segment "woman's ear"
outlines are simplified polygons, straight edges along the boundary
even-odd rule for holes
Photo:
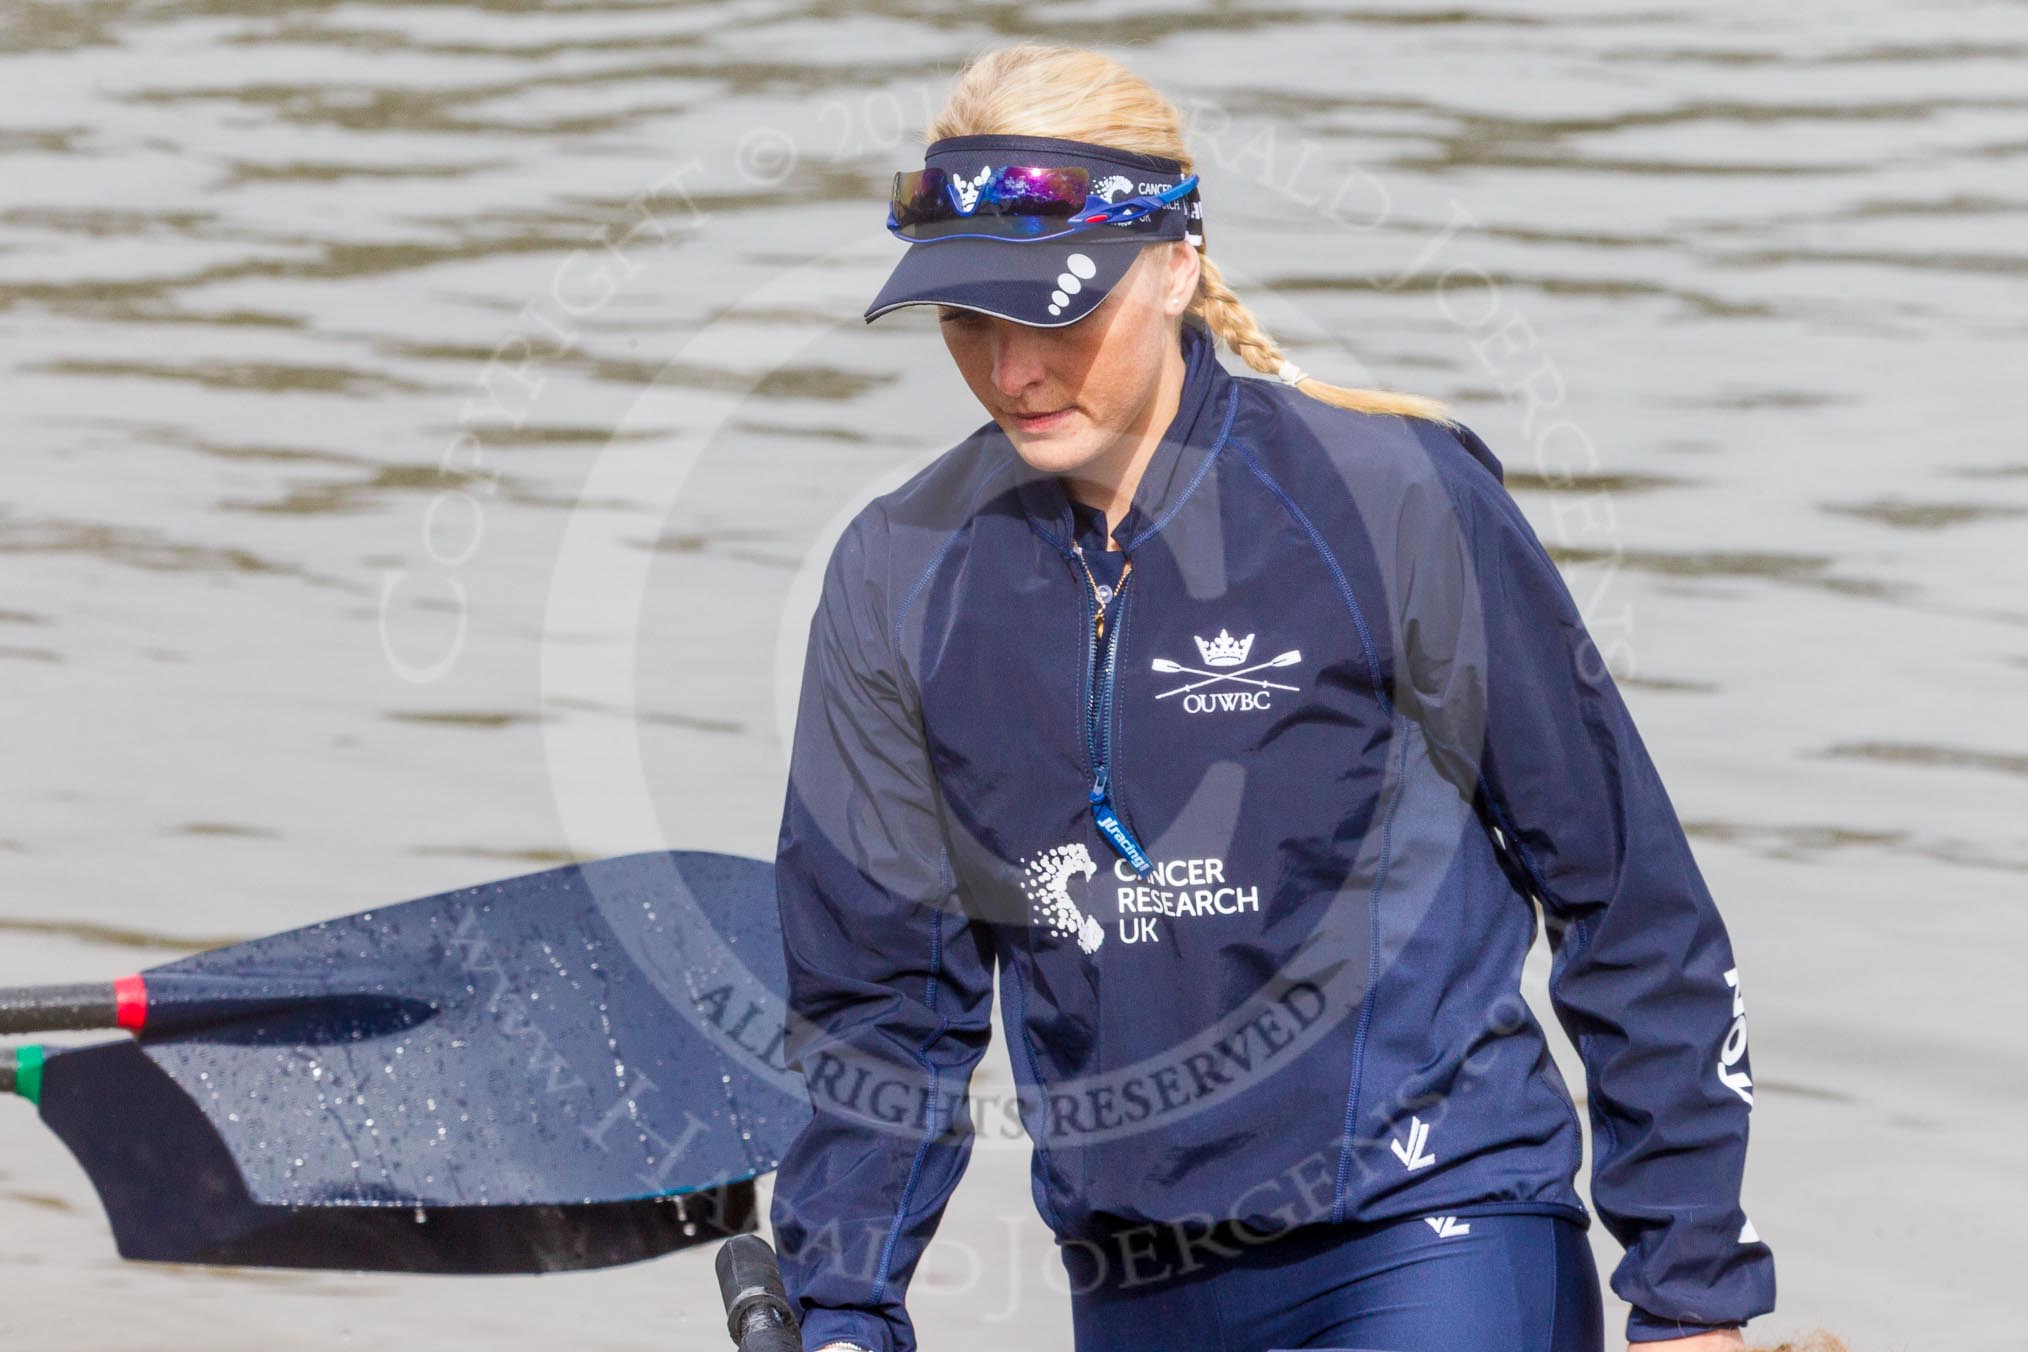
[[[1165,300],[1165,313],[1171,316],[1179,316],[1185,312],[1196,293],[1201,267],[1197,248],[1186,240],[1169,241],[1168,250],[1168,290]]]

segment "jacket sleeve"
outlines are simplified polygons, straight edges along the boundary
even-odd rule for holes
[[[1628,1341],[1647,1341],[1740,1324],[1774,1308],[1774,1258],[1743,1213],[1741,1199],[1752,1092],[1739,973],[1724,926],[1649,754],[1559,571],[1499,478],[1498,462],[1475,433],[1429,433],[1430,464],[1403,492],[1397,601],[1405,666],[1395,683],[1448,777],[1483,807],[1494,840],[1543,907],[1552,950],[1549,992],[1555,1014],[1584,1061],[1592,1130],[1591,1194],[1595,1207],[1625,1252],[1610,1285],[1630,1306]]]
[[[806,1348],[844,1339],[876,1352],[906,1352],[917,1345],[904,1305],[905,1288],[966,1165],[972,1147],[969,1077],[989,1042],[994,957],[987,928],[961,914],[944,839],[941,802],[930,769],[911,681],[897,659],[884,528],[868,510],[847,527],[830,559],[809,634],[776,859],[777,890],[789,984],[785,1053],[807,1083],[814,1113],[779,1165],[770,1211],[786,1287],[799,1309]]]

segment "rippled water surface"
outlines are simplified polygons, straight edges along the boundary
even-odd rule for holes
[[[2013,1149],[2028,1100],[2016,968],[2028,924],[2024,385],[2028,323],[2028,7],[2007,4],[1342,6],[1318,4],[879,5],[12,0],[0,9],[0,423],[10,473],[0,507],[0,983],[110,977],[202,946],[573,858],[670,845],[770,852],[804,621],[829,540],[853,508],[982,421],[923,311],[859,320],[893,258],[881,197],[952,71],[974,47],[1031,34],[1113,50],[1192,108],[1210,248],[1263,322],[1311,372],[1445,396],[1494,448],[1612,658],[1726,915],[1748,976],[1760,1099],[1747,1201],[1781,1271],[1776,1333],[1824,1321],[1866,1347],[2021,1348],[2009,1221],[2028,1197]],[[702,1254],[602,1275],[457,1282],[121,1266],[79,1172],[21,1104],[0,1104],[0,1262],[16,1290],[1,1345],[126,1348],[144,1311],[150,1347],[708,1347],[721,1336]],[[1063,1296],[1018,1148],[981,1149],[917,1287],[925,1336],[987,1348],[1069,1347]]]

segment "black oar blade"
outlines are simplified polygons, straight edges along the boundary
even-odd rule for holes
[[[677,1197],[574,1206],[326,1207],[263,1205],[248,1194],[233,1156],[194,1101],[134,1042],[123,1040],[49,1054],[40,1065],[39,1095],[43,1117],[79,1160],[98,1191],[122,1257],[147,1261],[433,1273],[535,1273],[593,1268],[636,1261],[756,1228],[757,1217],[751,1180]]]
[[[771,1170],[810,1114],[800,1076],[782,1062],[784,972],[771,864],[712,852],[658,852],[570,866],[430,897],[199,955],[144,973],[145,1016],[136,1016],[146,1054],[190,1096],[236,1161],[250,1197],[263,1206],[578,1205],[630,1201],[725,1186]]]

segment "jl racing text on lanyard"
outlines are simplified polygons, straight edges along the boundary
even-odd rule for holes
[[[1112,700],[1116,668],[1116,657],[1125,593],[1132,567],[1131,560],[1124,560],[1116,585],[1108,590],[1094,577],[1082,542],[1073,542],[1073,549],[1090,587],[1094,610],[1090,667],[1092,675],[1090,699],[1087,710],[1087,742],[1095,775],[1088,796],[1096,827],[1139,877],[1145,877],[1153,869],[1151,860],[1119,816],[1112,801],[1108,775],[1111,744]],[[1116,618],[1109,635],[1106,620],[1109,606]]]

